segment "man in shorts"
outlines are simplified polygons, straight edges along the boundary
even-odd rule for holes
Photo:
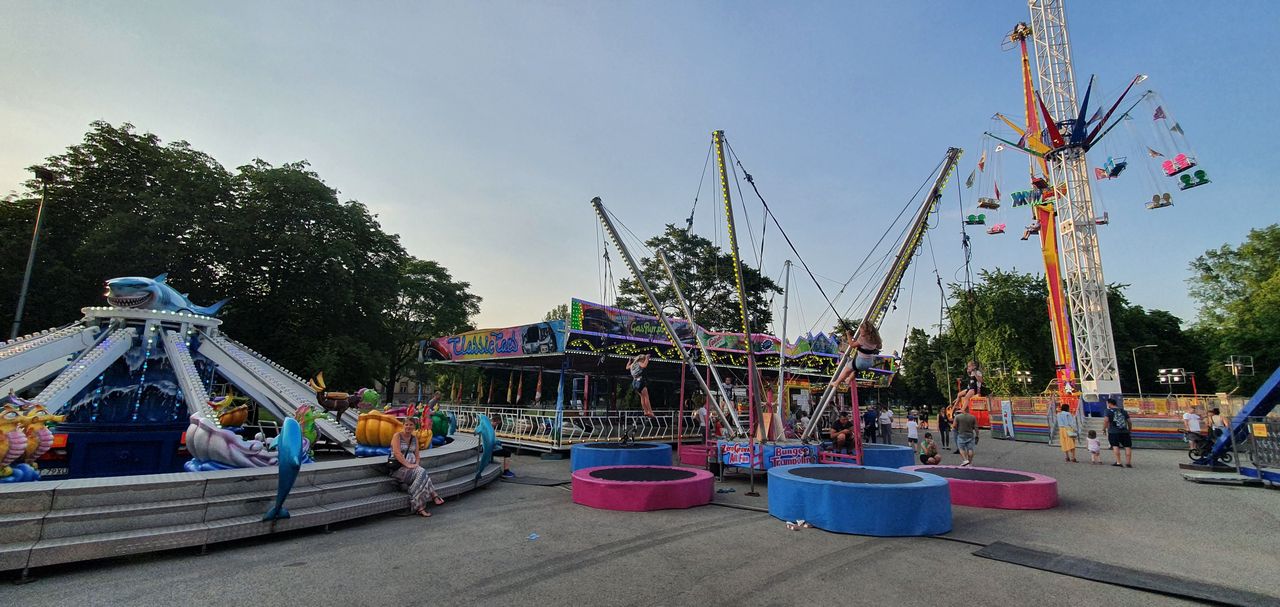
[[[1104,427],[1107,433],[1108,441],[1115,457],[1114,467],[1125,467],[1132,468],[1132,442],[1130,416],[1118,403],[1114,397],[1107,397],[1108,407],[1104,415]],[[1121,464],[1121,452],[1123,448],[1125,455],[1125,462]]]
[[[978,436],[977,421],[976,417],[967,410],[962,410],[955,415],[954,424],[957,439],[956,444],[962,459],[961,467],[971,465],[974,455]]]

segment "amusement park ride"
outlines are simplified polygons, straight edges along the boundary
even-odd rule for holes
[[[746,439],[748,452],[756,453],[756,437],[777,444],[781,438],[780,424],[773,423],[784,415],[780,398],[777,405],[767,402],[766,392],[753,356],[746,356],[748,419],[744,426],[700,335],[695,331],[692,346],[686,345],[664,314],[665,306],[657,298],[635,259],[620,237],[612,220],[598,197],[591,203],[609,239],[619,250],[625,263],[640,286],[654,312],[662,322],[671,343],[683,345],[679,350],[685,366],[694,367],[691,348],[698,348],[716,386],[714,391],[698,372],[692,374],[706,394],[715,394],[718,398],[709,399],[710,407],[730,439]],[[931,216],[936,212],[942,191],[962,152],[959,148],[950,148],[940,164],[932,185],[898,247],[894,261],[875,293],[863,322],[877,329],[895,299],[907,268],[919,249]],[[733,260],[741,326],[744,335],[752,335],[752,323],[744,303],[746,298],[735,225],[723,131],[714,131],[712,141],[726,222],[730,253]],[[853,344],[847,344],[812,419],[820,419],[830,406],[839,388],[834,382],[853,361]],[[685,318],[692,323],[694,319],[663,251],[657,251],[655,255],[673,286],[676,299]],[[892,366],[894,357],[879,356],[874,367]],[[800,441],[806,444],[814,435],[815,427],[809,427]],[[855,437],[856,459],[861,460],[861,440]],[[872,383],[862,371],[853,383]],[[853,389],[853,405],[856,410],[857,396]],[[780,366],[779,378],[785,369]]]
[[[1007,146],[1028,153],[1032,189],[1011,193],[1012,207],[1031,206],[1033,218],[1021,239],[1039,234],[1049,296],[1048,304],[1057,373],[1052,388],[1061,401],[1075,408],[1080,400],[1095,406],[1107,396],[1121,393],[1097,228],[1110,223],[1109,213],[1095,214],[1086,154],[1120,123],[1133,120],[1130,114],[1142,101],[1159,97],[1149,90],[1108,125],[1110,119],[1133,87],[1147,78],[1136,75],[1118,99],[1105,112],[1087,113],[1094,80],[1090,80],[1082,101],[1078,104],[1063,0],[1028,0],[1032,24],[1018,23],[1007,40],[1020,48],[1025,128],[1002,114],[995,115],[1020,136],[1016,141],[985,133],[1001,143],[996,152]],[[1210,182],[1203,170],[1187,173],[1197,165],[1195,159],[1182,151],[1160,164],[1166,176],[1180,176],[1180,189],[1185,190]],[[1158,103],[1152,115],[1171,145],[1188,147],[1180,124],[1169,125],[1168,112]],[[1129,165],[1127,157],[1110,157],[1092,172],[1099,181],[1118,178]],[[1171,206],[1171,195],[1151,179],[1155,191],[1147,209]],[[999,209],[1000,192],[993,180],[994,196],[978,198],[979,208]],[[1036,58],[1038,88],[1033,84],[1027,39],[1031,39]],[[969,215],[965,224],[982,225],[984,215]],[[1003,223],[987,231],[991,234],[1003,233]],[[1152,159],[1164,155],[1148,146]],[[977,170],[983,169],[984,153]]]
[[[105,476],[180,470],[183,464],[178,460],[182,445],[197,459],[226,467],[274,465],[274,458],[259,441],[244,441],[223,427],[244,423],[244,407],[236,407],[236,397],[210,398],[215,386],[225,381],[279,420],[304,416],[312,429],[346,451],[355,451],[356,412],[347,412],[342,421],[307,409],[317,407],[317,396],[306,381],[221,333],[216,313],[221,304],[200,308],[168,285],[163,274],[155,278],[131,277],[107,280],[107,306],[83,307],[84,318],[74,323],[0,344],[0,388],[6,395],[43,386],[30,401],[66,419],[57,428],[69,457],[66,466],[46,469],[43,477]]]

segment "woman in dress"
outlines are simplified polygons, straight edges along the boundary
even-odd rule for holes
[[[431,498],[437,506],[445,502],[438,494],[426,469],[421,467],[417,429],[417,422],[415,418],[406,418],[401,431],[394,435],[391,442],[391,465],[393,469],[391,476],[400,482],[401,489],[409,493],[410,509],[424,517],[432,516],[426,509],[426,501]]]
[[[1064,456],[1064,461],[1071,462],[1077,462],[1075,451],[1076,449],[1076,441],[1079,431],[1077,419],[1071,414],[1069,405],[1063,404],[1056,418],[1061,446]]]

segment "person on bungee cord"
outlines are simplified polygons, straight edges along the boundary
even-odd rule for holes
[[[838,386],[845,382],[851,382],[857,371],[866,371],[873,367],[882,348],[882,339],[876,328],[864,320],[859,326],[856,335],[851,332],[846,332],[846,342],[854,347],[854,358],[853,363],[845,367],[835,381],[834,385]]]

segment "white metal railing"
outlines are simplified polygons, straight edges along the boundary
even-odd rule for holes
[[[627,432],[636,440],[676,442],[678,411],[656,411],[653,417],[646,416],[640,411],[612,411],[584,412],[576,410],[564,410],[557,428],[557,412],[553,409],[538,409],[443,403],[440,408],[455,415],[459,430],[473,431],[481,414],[488,416],[498,437],[504,442],[541,450],[565,450],[574,444],[590,442],[619,441]],[[694,413],[686,410],[679,426],[681,442],[700,439],[704,434]]]

